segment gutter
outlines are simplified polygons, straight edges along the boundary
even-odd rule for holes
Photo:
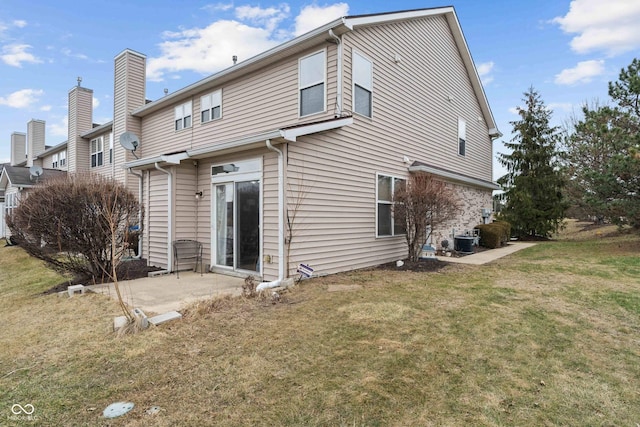
[[[167,206],[168,211],[167,214],[167,255],[168,265],[167,270],[171,272],[173,265],[172,240],[173,236],[173,219],[172,215],[173,209],[173,204],[172,195],[173,193],[172,176],[171,172],[164,169],[159,166],[158,161],[155,164],[155,169],[156,169],[167,174],[168,183]]]
[[[336,108],[334,113],[335,117],[340,117],[342,113],[342,70],[343,66],[342,65],[343,47],[342,43],[341,38],[334,34],[333,28],[328,30],[329,36],[336,40],[337,46],[337,79]]]

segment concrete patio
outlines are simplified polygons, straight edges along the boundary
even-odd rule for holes
[[[505,246],[500,248],[492,249],[460,257],[451,257],[437,256],[436,258],[441,261],[464,264],[477,265],[482,265],[524,249],[534,246],[537,243],[527,242],[522,242],[512,241]]]
[[[244,279],[213,273],[206,273],[202,275],[191,271],[181,271],[178,279],[175,273],[119,282],[119,287],[125,301],[129,306],[142,309],[147,315],[164,313],[170,311],[180,311],[190,304],[199,300],[225,295],[241,295]],[[113,284],[99,284],[85,287],[90,291],[103,294],[116,298],[116,294]]]

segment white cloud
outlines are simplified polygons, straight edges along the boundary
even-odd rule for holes
[[[57,136],[67,138],[68,130],[68,116],[63,117],[58,123],[53,123],[48,125],[50,132],[52,136]]]
[[[310,5],[303,7],[299,14],[295,19],[295,28],[294,35],[297,36],[303,34],[340,17],[348,15],[349,5],[345,3],[336,3],[336,4],[324,6]]]
[[[640,20],[640,2],[636,0],[572,0],[567,15],[554,18],[552,22],[558,24],[565,33],[577,34],[570,43],[572,49],[576,52],[582,54],[597,51],[602,51],[612,56],[639,48],[640,44],[640,32],[637,25]]]
[[[494,79],[494,78],[491,74],[495,65],[493,61],[482,63],[477,66],[477,70],[478,74],[481,79],[483,84],[486,85],[490,84]]]
[[[519,113],[519,107],[512,107],[508,109],[509,113],[513,114],[514,115],[518,115]]]
[[[573,68],[563,70],[555,76],[555,83],[561,85],[571,85],[581,83],[588,83],[595,77],[604,73],[604,60],[590,60],[580,62]]]
[[[289,18],[290,8],[288,4],[283,3],[275,7],[263,8],[245,5],[237,7],[234,11],[235,19],[218,20],[203,28],[182,29],[178,31],[166,31],[162,34],[165,40],[159,44],[161,54],[157,57],[149,58],[147,62],[147,79],[160,82],[166,78],[176,78],[172,73],[188,70],[204,74],[209,74],[228,67],[232,65],[232,58],[235,54],[240,61],[248,59],[277,45],[287,39],[301,34],[346,14],[349,6],[343,2],[323,7],[315,6],[307,6],[302,9],[299,16],[295,18],[295,28],[293,33],[283,28],[285,20]],[[221,3],[204,7],[210,10],[228,10],[228,4]]]
[[[68,57],[76,58],[80,59],[84,59],[84,60],[88,59],[88,56],[84,54],[72,52],[69,48],[62,48],[61,51],[62,54]]]
[[[279,23],[288,17],[290,10],[289,6],[286,4],[282,4],[277,8],[273,7],[264,9],[259,7],[251,6],[241,6],[235,9],[235,14],[238,19],[242,21],[248,21],[255,25],[264,26],[267,31],[272,32],[276,29]]]
[[[5,97],[0,97],[0,105],[8,106],[14,108],[25,108],[30,106],[38,101],[38,99],[44,92],[43,90],[31,89],[23,89],[12,93]]]
[[[32,54],[27,52],[32,46],[25,44],[10,44],[2,47],[2,55],[0,55],[1,60],[8,65],[17,67],[21,67],[23,62],[35,63],[39,63],[43,62]]]
[[[23,20],[14,20],[12,25],[18,28],[23,28],[27,26],[27,21]]]
[[[230,3],[218,3],[209,5],[205,5],[202,9],[203,10],[216,12],[214,11],[226,11],[231,10],[234,6],[232,2]]]
[[[100,103],[99,99],[95,97],[93,97],[92,100],[92,108],[95,109],[99,107]]]
[[[569,103],[555,102],[557,103],[549,103],[547,106],[548,109],[555,112],[561,111],[567,113],[571,113],[573,110],[573,104]]]
[[[52,107],[51,105],[42,105],[44,106],[40,107],[40,111],[47,112],[51,111]]]

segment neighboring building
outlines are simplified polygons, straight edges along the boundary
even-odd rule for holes
[[[151,264],[172,269],[172,240],[193,238],[204,243],[205,261],[213,271],[243,275],[253,274],[269,281],[293,275],[299,262],[311,265],[321,275],[380,264],[406,257],[406,242],[400,225],[393,220],[392,189],[417,171],[430,172],[453,185],[464,202],[463,212],[444,229],[433,232],[436,245],[453,230],[463,231],[483,222],[482,212],[492,209],[492,191],[498,188],[492,181],[492,141],[499,134],[453,7],[343,17],[151,103],[145,101],[145,55],[127,49],[115,58],[114,121],[94,128],[91,119],[91,90],[78,87],[70,91],[69,138],[66,147],[67,171],[86,169],[117,178],[138,194],[144,207],[142,256]],[[126,133],[138,136],[135,154],[113,143]],[[49,168],[49,156],[58,145],[37,160]]]
[[[6,236],[5,211],[5,191],[2,189],[0,189],[0,238],[4,238]],[[8,164],[0,164],[0,175],[1,177],[4,170],[4,168]]]

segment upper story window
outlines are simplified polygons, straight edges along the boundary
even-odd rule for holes
[[[373,80],[373,67],[372,62],[367,59],[363,56],[354,51],[352,59],[353,89],[353,98],[354,112],[368,117],[372,117],[372,102]]]
[[[222,93],[220,89],[202,97],[201,98],[201,122],[204,123],[213,120],[221,118],[222,114]]]
[[[175,107],[175,130],[178,131],[187,128],[191,127],[192,121],[192,102],[190,101]]]
[[[406,234],[406,227],[403,219],[395,216],[393,210],[393,196],[396,190],[402,186],[406,185],[405,179],[379,174],[377,176],[377,185],[376,192],[377,196],[376,217],[377,226],[376,231],[377,237],[388,236],[394,236]]]
[[[66,150],[64,150],[59,153],[59,166],[62,167],[66,166]]]
[[[54,154],[53,153],[52,160],[52,168],[55,169],[59,167],[59,157],[58,153]]]
[[[324,50],[302,58],[299,61],[299,90],[300,116],[304,116],[325,111],[325,92],[326,68],[325,61],[326,53]]]
[[[103,137],[99,137],[91,140],[91,167],[103,166],[103,160],[104,144]]]
[[[465,156],[466,150],[466,121],[460,117],[458,120],[458,154],[461,156]]]

